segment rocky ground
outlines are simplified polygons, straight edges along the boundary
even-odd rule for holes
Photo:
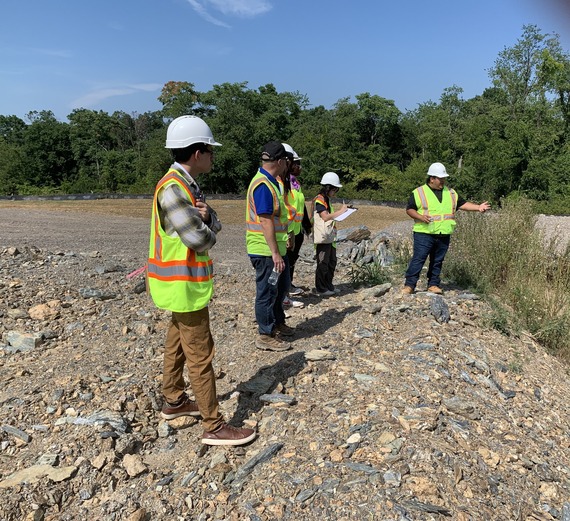
[[[300,299],[305,307],[290,309],[288,323],[297,329],[292,351],[279,354],[254,349],[256,329],[253,314],[254,278],[243,249],[243,226],[228,225],[213,252],[217,270],[211,316],[217,351],[218,390],[224,414],[236,424],[256,425],[260,437],[242,448],[201,447],[201,425],[190,418],[165,422],[159,417],[162,347],[169,314],[156,309],[141,289],[141,278],[126,276],[144,263],[148,223],[146,218],[62,215],[29,210],[24,217],[0,208],[5,227],[0,233],[0,381],[0,520],[274,520],[332,519],[427,520],[570,520],[570,432],[568,368],[549,355],[527,335],[509,338],[488,327],[490,308],[474,295],[449,286],[442,299],[421,292],[411,296],[400,295],[397,285],[355,289],[348,283],[350,241],[341,244],[337,280],[341,296],[320,300],[308,291]],[[309,291],[315,275],[311,247],[305,246],[295,280]]]

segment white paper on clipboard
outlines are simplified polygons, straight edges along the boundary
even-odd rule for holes
[[[339,222],[344,220],[353,213],[357,211],[357,208],[348,208],[346,211],[339,216],[335,217],[335,221]]]

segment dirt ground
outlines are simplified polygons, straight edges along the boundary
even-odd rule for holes
[[[105,256],[123,252],[137,252],[132,266],[141,265],[146,261],[152,200],[148,199],[114,199],[110,200],[68,201],[0,201],[0,217],[6,225],[0,234],[1,246],[6,247],[17,245],[48,249],[53,251],[70,250],[77,252],[97,251]],[[244,226],[245,200],[225,200],[212,198],[207,201],[216,211],[223,224],[223,230],[218,236],[218,242],[211,254],[219,268],[235,269],[239,267],[249,266],[245,249],[245,230]],[[365,224],[372,232],[382,230],[407,219],[411,228],[411,223],[403,210],[384,206],[363,205],[349,218],[339,223],[339,229]]]
[[[0,210],[13,208],[20,210],[39,210],[59,212],[68,212],[91,213],[146,218],[150,218],[152,202],[150,199],[119,200],[115,199],[106,199],[102,200],[82,201],[0,201]],[[339,228],[343,228],[363,224],[374,230],[385,228],[393,223],[407,219],[404,209],[381,206],[364,205],[346,221],[339,223]],[[245,207],[245,200],[224,200],[211,198],[207,201],[217,212],[223,223],[230,224],[240,224],[244,221]]]

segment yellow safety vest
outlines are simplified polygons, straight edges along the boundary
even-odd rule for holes
[[[432,222],[428,224],[422,221],[416,220],[413,228],[414,232],[433,234],[442,234],[449,235],[453,233],[456,225],[455,216],[457,201],[457,195],[454,190],[444,187],[442,191],[442,202],[439,201],[427,184],[416,188],[413,192],[419,215],[428,215],[432,218]]]
[[[196,201],[191,188],[184,176],[172,167],[168,172],[157,184],[154,195],[147,269],[149,289],[153,300],[157,307],[175,312],[188,312],[197,311],[206,307],[211,299],[213,291],[213,264],[207,252],[198,253],[184,245],[179,236],[173,237],[166,234],[160,222],[158,207],[158,193],[169,185],[177,185],[186,193],[191,204],[195,207]]]
[[[272,256],[271,251],[265,239],[259,218],[255,207],[254,194],[254,190],[262,184],[267,186],[273,198],[273,220],[279,253],[284,256],[286,252],[288,221],[288,210],[280,190],[262,173],[259,170],[252,180],[249,186],[247,196],[246,221],[246,243],[247,253],[251,255]]]
[[[285,193],[285,187],[284,183],[281,178],[276,178],[287,209],[288,215],[288,232],[294,231],[293,228],[296,218],[296,208],[293,202],[293,197],[291,189],[286,195]]]
[[[289,200],[290,204],[294,207],[295,213],[293,222],[289,222],[289,231],[293,231],[296,236],[301,233],[303,217],[304,217],[305,197],[301,189],[292,189],[289,194]]]

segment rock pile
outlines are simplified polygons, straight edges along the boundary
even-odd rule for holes
[[[225,416],[237,424],[255,425],[260,437],[247,447],[200,447],[201,426],[194,418],[179,418],[168,423],[160,419],[162,346],[169,317],[140,292],[140,279],[125,277],[135,269],[132,251],[109,259],[94,252],[50,251],[16,245],[0,252],[0,378],[0,520],[208,520],[339,519],[433,520],[445,517],[460,520],[570,520],[570,386],[566,368],[527,336],[508,338],[487,327],[490,308],[474,295],[452,288],[437,299],[427,293],[405,296],[389,284],[356,290],[346,283],[346,270],[341,263],[336,276],[341,295],[321,300],[307,290],[304,309],[290,309],[288,323],[297,329],[293,351],[281,353],[255,351],[253,310],[254,274],[244,257],[242,267],[216,275],[216,294],[210,309],[217,354],[218,391]],[[296,284],[309,289],[313,284],[312,246],[306,245],[296,271]],[[368,253],[385,243],[376,235],[365,248]],[[348,240],[345,251],[360,247]]]

